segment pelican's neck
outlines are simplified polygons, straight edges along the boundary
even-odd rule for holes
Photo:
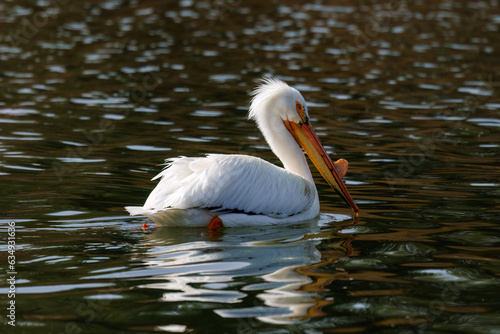
[[[312,175],[305,157],[300,147],[285,126],[280,117],[272,117],[257,123],[266,140],[273,152],[280,160],[286,170],[302,176],[314,185]]]

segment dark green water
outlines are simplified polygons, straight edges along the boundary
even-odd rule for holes
[[[500,333],[500,57],[500,7],[497,1],[286,1],[120,1],[19,0],[0,2],[0,289],[2,333],[362,333]],[[250,91],[262,75],[274,75],[297,87],[308,101],[312,122],[333,159],[342,157],[350,161],[346,182],[362,213],[358,220],[315,171],[322,206],[320,219],[293,226],[225,229],[218,234],[202,229],[157,228],[144,232],[140,228],[145,219],[127,216],[124,205],[141,205],[156,183],[148,181],[159,172],[164,158],[178,156],[202,156],[205,152],[251,154],[278,163],[253,123],[245,119]],[[9,269],[8,255],[9,222],[15,225],[15,266]],[[9,302],[15,301],[15,328],[7,323]],[[15,297],[9,297],[11,269],[15,269]]]

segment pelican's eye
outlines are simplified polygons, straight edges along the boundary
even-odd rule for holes
[[[305,122],[307,125],[308,123],[308,119],[305,108],[304,107],[301,103],[296,101],[296,111],[298,115],[299,115],[303,122]]]

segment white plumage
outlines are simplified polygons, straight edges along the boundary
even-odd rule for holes
[[[303,221],[316,217],[319,213],[319,200],[316,188],[306,160],[297,142],[300,142],[315,164],[319,161],[320,166],[328,173],[337,174],[333,166],[309,124],[309,118],[305,101],[300,93],[283,82],[275,79],[264,79],[262,84],[254,92],[249,117],[255,120],[273,151],[283,163],[285,168],[281,168],[259,158],[245,155],[233,155],[211,154],[199,158],[183,157],[168,159],[166,168],[152,180],[161,179],[142,207],[126,207],[132,215],[144,215],[161,225],[174,226],[208,226],[212,218],[219,217],[225,226],[262,225]],[[339,193],[351,206],[357,212],[350,196],[340,179],[342,189],[336,189]],[[348,164],[343,160],[341,164],[343,169],[339,174],[344,174]]]
[[[203,158],[191,158],[185,157],[170,159],[170,166],[160,173],[156,178],[162,178],[147,200],[143,208],[153,210],[157,208],[177,208],[181,209],[198,208],[210,208],[215,210],[230,209],[251,213],[270,215],[280,217],[292,215],[303,211],[310,207],[314,200],[314,186],[301,176],[294,174],[256,157],[241,155],[229,155],[211,154]],[[290,192],[297,196],[289,197]],[[251,186],[247,183],[252,180]]]

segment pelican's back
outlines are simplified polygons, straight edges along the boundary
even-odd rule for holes
[[[309,208],[314,202],[316,194],[315,186],[304,178],[256,157],[241,155],[225,155],[211,154],[206,157],[198,158],[189,158],[185,157],[170,159],[168,167],[153,179],[161,178],[160,182],[147,199],[143,209],[157,211],[172,208],[184,209],[195,208],[202,208],[236,210],[251,213],[281,216],[287,216],[299,213]]]

